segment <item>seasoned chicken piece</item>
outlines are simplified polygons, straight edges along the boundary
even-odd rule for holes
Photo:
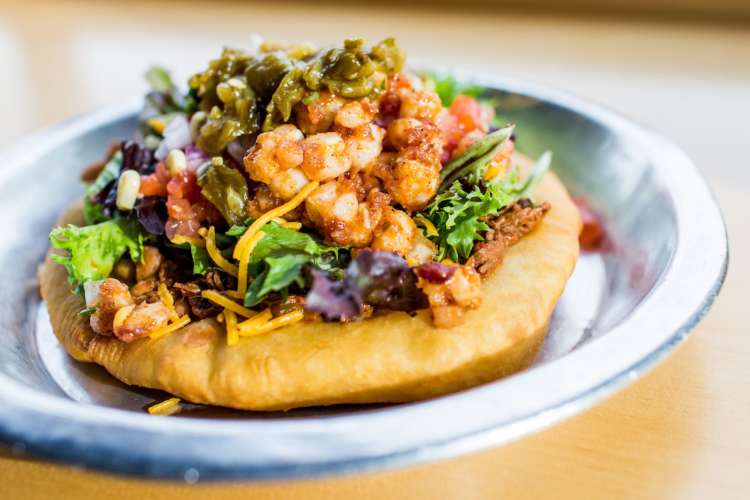
[[[435,92],[425,91],[404,90],[400,93],[401,103],[399,114],[399,118],[414,118],[434,122],[440,112],[443,108],[440,98]]]
[[[336,112],[335,121],[336,125],[347,128],[352,129],[358,128],[370,123],[373,119],[377,110],[377,105],[366,99],[348,102]]]
[[[441,166],[440,159],[443,147],[441,134],[435,126],[412,118],[401,118],[392,122],[387,131],[388,141],[399,151],[394,155],[390,153],[383,153],[373,168],[373,174],[383,180],[386,189],[393,199],[409,211],[415,211],[424,208],[436,193],[439,185],[439,178]]]
[[[304,159],[300,168],[310,180],[324,181],[333,179],[348,171],[351,165],[351,160],[346,151],[346,145],[340,134],[333,132],[310,135],[303,140]]]
[[[357,186],[351,180],[342,178],[335,181],[330,181],[322,185],[310,194],[305,203],[307,216],[321,231],[328,240],[339,245],[360,247],[368,245],[372,238],[374,229],[380,222],[383,211],[388,205],[391,198],[375,189],[371,190],[364,202],[358,202]]]
[[[389,207],[385,212],[383,217],[374,231],[374,237],[371,244],[372,250],[395,252],[405,257],[410,251],[413,245],[413,241],[418,230],[415,224],[409,215],[402,211]]]
[[[365,201],[360,203],[357,212],[357,216],[353,224],[348,227],[348,241],[351,246],[360,247],[367,246],[372,240],[375,228],[379,225],[385,212],[389,206],[390,202],[390,197],[385,193],[381,192],[377,189],[371,189]]]
[[[341,133],[346,145],[346,153],[349,157],[351,161],[351,167],[353,171],[367,170],[379,156],[382,150],[382,145],[386,130],[374,124],[370,123],[351,129],[343,129]]]
[[[434,323],[437,327],[444,328],[456,326],[462,323],[466,311],[477,308],[481,303],[481,277],[471,266],[457,264],[447,265],[432,262],[416,269],[419,280],[418,285],[427,296],[429,301]]]
[[[260,134],[257,139],[255,144],[244,158],[244,165],[250,177],[254,180],[270,184],[275,177],[283,171],[299,166],[303,160],[302,140],[303,136],[302,132],[293,125],[282,125],[271,131]]]
[[[306,200],[306,212],[309,218],[323,233],[327,239],[340,245],[349,244],[348,230],[357,217],[358,205],[356,188],[352,182],[345,179],[330,181],[323,184],[310,194]]]
[[[288,200],[292,198],[310,182],[303,172],[300,168],[291,168],[280,172],[274,176],[269,185],[270,190],[277,196],[284,200]]]
[[[116,337],[125,342],[129,342],[149,334],[158,328],[168,324],[170,316],[170,312],[166,305],[161,302],[156,302],[152,303],[142,303],[135,306],[126,306],[127,309],[123,308],[123,313],[118,312],[114,319],[113,332]],[[124,319],[119,317],[124,315]]]
[[[98,296],[94,303],[89,306],[96,308],[95,311],[90,317],[90,326],[97,334],[106,335],[112,335],[113,325],[113,320],[116,313],[120,308],[134,304],[134,300],[130,293],[127,285],[113,278],[108,278],[99,285]]]
[[[436,193],[439,185],[439,171],[434,166],[415,160],[397,157],[393,163],[389,174],[383,178],[386,189],[391,196],[406,209],[410,211],[417,211],[427,206]]]
[[[301,130],[306,134],[315,134],[328,131],[333,124],[339,110],[344,106],[345,100],[324,91],[319,98],[306,105],[302,103],[298,104],[295,109],[298,124]]]

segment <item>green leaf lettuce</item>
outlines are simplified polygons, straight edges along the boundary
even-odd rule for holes
[[[140,260],[143,249],[144,237],[137,222],[124,219],[116,219],[84,227],[71,226],[54,228],[49,237],[52,247],[65,251],[65,253],[52,255],[52,260],[64,266],[68,273],[68,281],[80,288],[84,282],[92,280],[99,280],[107,278],[110,274],[115,263],[128,251],[133,262]]]

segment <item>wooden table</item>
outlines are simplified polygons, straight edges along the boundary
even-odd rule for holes
[[[749,498],[745,486],[750,475],[750,393],[747,368],[750,355],[750,340],[744,320],[750,286],[750,239],[746,202],[750,195],[750,125],[750,29],[736,24],[731,27],[691,24],[673,24],[605,18],[533,17],[502,12],[498,7],[464,12],[457,10],[325,6],[180,3],[19,2],[7,5],[0,1],[0,110],[0,145],[9,145],[25,133],[80,112],[106,105],[144,90],[141,75],[149,63],[165,63],[183,77],[217,52],[221,44],[247,44],[250,32],[261,32],[269,38],[330,42],[352,33],[371,39],[393,34],[416,60],[505,73],[554,85],[599,101],[663,132],[685,148],[701,167],[721,203],[729,229],[733,259],[723,292],[709,314],[679,351],[645,377],[597,407],[562,424],[510,445],[431,465],[362,476],[281,484],[191,486],[126,480],[10,456],[0,457],[0,498],[136,498],[179,499],[199,498],[377,498]]]

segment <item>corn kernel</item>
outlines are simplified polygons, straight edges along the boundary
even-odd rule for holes
[[[118,209],[126,211],[133,209],[136,200],[139,193],[140,185],[141,181],[140,176],[135,170],[127,170],[120,175],[117,190],[116,205]]]
[[[180,149],[174,149],[169,152],[165,162],[168,171],[170,175],[174,177],[187,168],[187,162],[185,154]]]
[[[206,123],[208,116],[204,111],[197,111],[191,118],[189,126],[192,139],[196,142],[200,134],[200,128]]]

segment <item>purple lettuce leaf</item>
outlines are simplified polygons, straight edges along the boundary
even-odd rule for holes
[[[361,315],[366,304],[378,309],[396,310],[411,312],[429,306],[426,297],[417,286],[417,276],[404,259],[395,254],[387,252],[366,251],[360,251],[348,266],[343,280],[334,280],[321,270],[310,270],[312,286],[307,296],[305,307],[308,311],[318,313],[327,321],[346,321]]]

